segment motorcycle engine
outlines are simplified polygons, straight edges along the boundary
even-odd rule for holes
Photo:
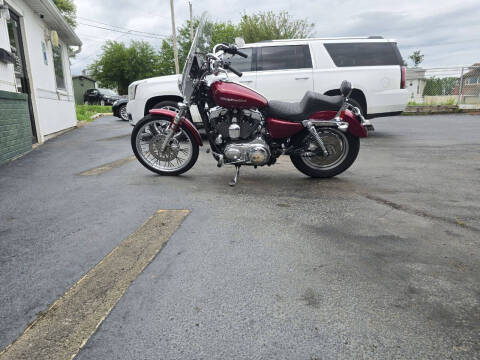
[[[256,110],[238,109],[231,110],[220,107],[211,109],[209,117],[211,129],[214,131],[215,143],[221,150],[222,148],[226,163],[242,164],[259,166],[264,165],[269,161],[271,155],[269,147],[262,136],[262,128],[264,124],[263,114]]]

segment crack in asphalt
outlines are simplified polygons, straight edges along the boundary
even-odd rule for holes
[[[407,205],[397,203],[387,199],[382,198],[378,196],[367,193],[362,192],[358,192],[358,196],[359,195],[368,199],[389,207],[393,209],[397,210],[413,215],[426,218],[437,221],[443,222],[452,225],[458,226],[471,231],[476,232],[480,232],[480,229],[474,226],[469,225],[458,219],[454,219],[429,213],[423,210],[418,209],[411,207]]]
[[[82,172],[77,174],[79,176],[93,176],[100,175],[104,173],[124,165],[135,160],[136,159],[134,155],[121,159],[108,163],[99,166]]]

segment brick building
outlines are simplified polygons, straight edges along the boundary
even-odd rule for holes
[[[59,12],[52,0],[0,0],[0,164],[30,150],[33,143],[42,143],[48,135],[76,126],[74,98],[70,68],[68,46],[80,50],[81,41]]]

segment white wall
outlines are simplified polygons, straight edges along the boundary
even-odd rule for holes
[[[77,121],[75,112],[73,91],[67,46],[61,42],[63,51],[64,76],[66,89],[57,89],[53,61],[52,44],[46,37],[47,25],[22,0],[5,0],[12,10],[21,16],[20,21],[22,29],[27,67],[29,74],[33,107],[39,141],[42,142],[44,136],[76,125]],[[12,70],[5,72],[0,67],[0,81],[3,76],[11,76],[13,80],[13,65]],[[44,63],[42,47],[42,42],[46,43],[48,64]],[[0,43],[3,47],[2,33],[7,31],[5,23],[0,24]],[[8,73],[12,75],[3,75]],[[8,44],[8,32],[7,37]]]
[[[426,83],[426,79],[412,79],[410,80],[406,80],[406,88],[408,91],[408,101],[413,101],[418,103],[422,103],[423,101],[423,91],[425,87]]]
[[[5,64],[2,62],[0,62],[0,90],[14,92],[16,91],[16,88],[14,74],[14,69],[13,64]],[[7,24],[5,19],[1,18],[0,21],[0,47],[8,51],[11,51],[10,46],[8,35]]]

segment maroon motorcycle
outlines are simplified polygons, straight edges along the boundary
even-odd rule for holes
[[[180,103],[178,112],[164,109],[152,109],[149,114],[137,123],[132,133],[131,142],[136,158],[148,169],[161,175],[178,175],[187,171],[196,163],[199,153],[199,147],[203,145],[202,139],[197,129],[187,118],[191,106],[196,104],[204,126],[213,156],[217,162],[217,166],[234,165],[236,170],[231,186],[237,185],[240,166],[245,165],[256,166],[273,165],[280,155],[288,155],[296,168],[308,176],[320,178],[333,177],[343,172],[353,164],[359,152],[359,138],[367,136],[365,121],[360,110],[349,103],[351,84],[347,81],[343,81],[340,88],[341,96],[328,96],[308,91],[299,103],[270,101],[254,90],[228,79],[228,70],[240,77],[241,73],[230,66],[227,56],[247,56],[234,45],[220,44],[215,46],[212,53],[202,52],[202,45],[207,43],[203,32],[205,21],[204,15],[201,20],[190,50],[179,85],[184,101]]]

